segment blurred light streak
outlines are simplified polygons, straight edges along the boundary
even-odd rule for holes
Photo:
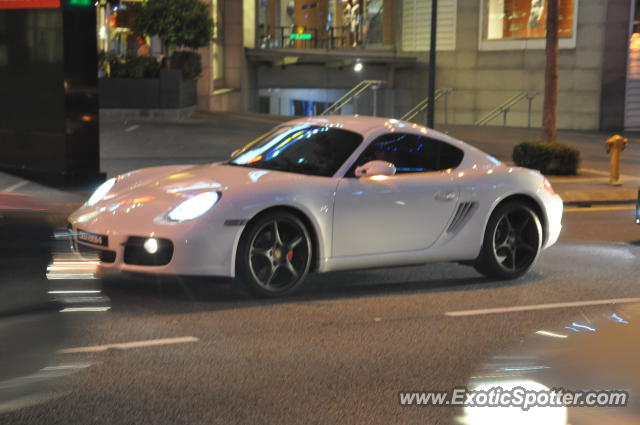
[[[536,332],[536,334],[544,336],[552,337],[557,338],[568,338],[568,336],[563,334],[560,334],[548,331],[542,330],[540,330]]]
[[[54,253],[54,258],[47,268],[46,278],[50,280],[71,279],[94,279],[100,263],[97,258],[95,259],[83,259],[72,253]]]
[[[107,306],[103,306],[105,307],[70,307],[64,308],[60,310],[61,313],[76,312],[103,312],[107,311],[111,309],[111,307]]]
[[[575,322],[573,322],[572,325],[574,327],[580,328],[593,332],[597,331],[596,330],[595,328],[587,326],[588,325],[583,325],[579,323]]]
[[[527,410],[517,406],[507,407],[498,407],[480,406],[478,407],[464,406],[464,416],[458,418],[459,423],[469,425],[567,425],[567,408],[563,406],[557,407],[532,407]],[[504,391],[510,391],[516,388],[523,388],[529,391],[544,392],[551,390],[547,387],[537,381],[520,379],[516,380],[485,382],[472,388],[473,391],[484,391],[488,392],[497,387],[501,388]]]
[[[629,324],[629,322],[625,320],[617,314],[615,313],[614,312],[611,316],[611,318],[615,320],[616,322],[624,324]]]
[[[48,291],[49,294],[97,294],[102,292],[99,290],[54,290],[52,291]]]

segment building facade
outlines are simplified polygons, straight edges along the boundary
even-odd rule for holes
[[[207,70],[199,85],[199,107],[211,110],[235,110],[287,115],[309,115],[318,113],[363,80],[379,81],[341,112],[400,117],[426,97],[427,89],[431,0],[212,0],[212,8],[219,22],[219,37],[211,48],[203,49]],[[437,88],[449,89],[436,103],[436,123],[473,124],[494,113],[487,125],[528,126],[538,127],[541,123],[544,85],[546,0],[439,0],[437,44]],[[559,22],[560,60],[558,126],[567,129],[640,129],[640,36],[636,22],[637,0],[560,0]],[[518,96],[522,99],[510,107],[507,115],[495,112],[504,102]],[[423,119],[422,114],[415,117],[416,122]]]

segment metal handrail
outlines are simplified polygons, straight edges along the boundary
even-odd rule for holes
[[[429,105],[429,97],[427,97],[417,104],[401,117],[400,120],[405,121],[409,121],[419,114],[427,109]],[[448,96],[455,90],[451,88],[443,88],[435,90],[435,101],[439,100],[443,96]]]
[[[371,87],[375,90],[384,83],[384,81],[378,80],[363,80],[332,104],[320,114],[325,115],[332,113],[338,113],[342,108],[352,101],[356,99]],[[374,100],[374,108],[376,102]]]
[[[506,126],[508,112],[512,107],[521,101],[526,99],[529,103],[528,110],[528,127],[532,127],[531,126],[532,100],[539,94],[534,91],[522,91],[507,99],[504,103],[490,111],[490,112],[480,119],[475,122],[474,125],[479,126],[485,125],[502,114],[503,116],[503,126]]]

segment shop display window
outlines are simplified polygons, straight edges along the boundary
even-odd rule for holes
[[[357,47],[367,45],[377,45],[389,43],[393,29],[389,19],[385,28],[384,11],[385,0],[258,0],[258,16],[259,48],[321,48],[325,49]]]
[[[546,36],[547,0],[485,0],[484,40],[509,40],[542,39]],[[559,7],[558,22],[560,38],[573,38],[574,24],[574,0],[559,0]]]

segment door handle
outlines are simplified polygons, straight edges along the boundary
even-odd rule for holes
[[[447,202],[452,201],[456,199],[456,193],[453,191],[443,191],[436,193],[434,197],[435,199],[440,201]]]

